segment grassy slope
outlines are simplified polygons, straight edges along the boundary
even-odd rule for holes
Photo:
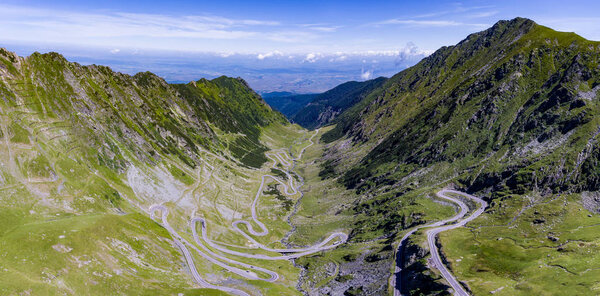
[[[450,259],[452,268],[461,280],[466,282],[476,295],[482,295],[498,289],[497,295],[584,295],[597,292],[600,287],[597,280],[600,275],[600,266],[597,253],[600,248],[600,217],[590,214],[582,206],[579,194],[565,194],[542,198],[538,196],[514,196],[493,206],[484,217],[469,225],[468,229],[460,229],[442,234],[441,239],[446,256]]]
[[[45,295],[65,293],[71,294],[78,293],[102,295],[117,291],[131,295],[142,295],[156,291],[173,294],[187,290],[190,286],[181,267],[177,263],[179,255],[167,240],[169,236],[164,229],[146,217],[136,214],[122,216],[98,214],[58,217],[51,220],[43,220],[33,219],[4,233],[0,242],[2,253],[0,260],[2,276],[0,282],[0,291],[4,294],[13,294],[27,292],[36,295]],[[140,268],[140,263],[145,265]]]
[[[321,157],[328,146],[320,141],[305,151],[306,160],[300,163],[298,170],[305,179],[304,196],[292,221],[297,228],[295,233],[290,237],[290,242],[301,245],[325,237],[328,233],[341,230],[351,233],[349,242],[331,251],[313,256],[309,256],[298,259],[296,263],[304,267],[305,271],[300,288],[312,295],[319,295],[327,293],[337,294],[354,291],[359,288],[366,293],[384,294],[387,290],[387,282],[390,271],[389,261],[393,256],[394,231],[400,232],[413,225],[436,220],[453,215],[452,207],[442,207],[427,196],[431,189],[417,189],[403,200],[393,199],[393,193],[384,194],[366,204],[362,202],[361,197],[354,191],[346,189],[335,179],[329,178],[325,179],[319,176],[319,167],[328,161]],[[394,216],[375,224],[369,223],[370,217],[376,216],[383,205],[394,211]],[[386,224],[390,220],[398,220],[405,224],[395,229],[393,224]],[[332,127],[321,128],[321,132],[328,132]]]
[[[0,109],[0,200],[2,207],[0,214],[0,265],[2,294],[32,293],[37,295],[70,294],[157,294],[220,295],[218,291],[195,288],[179,251],[170,241],[168,233],[148,217],[147,208],[154,203],[163,203],[172,210],[168,221],[191,242],[191,229],[186,225],[191,214],[208,219],[211,238],[242,245],[248,243],[230,229],[232,220],[250,218],[250,205],[263,173],[271,172],[262,153],[268,149],[286,148],[303,134],[299,127],[286,124],[282,115],[273,111],[240,80],[222,77],[211,81],[200,81],[193,85],[169,85],[151,73],[127,76],[100,66],[84,67],[68,62],[58,54],[37,54],[22,59],[2,49],[0,53]],[[201,257],[194,254],[198,269],[214,283],[222,283],[263,294],[267,291],[294,296],[298,270],[288,261],[269,262],[239,259],[278,270],[283,280],[273,283],[249,281],[209,264]],[[261,218],[274,231],[262,241],[273,246],[280,246],[280,240],[290,228],[285,219],[290,212],[274,195],[267,195],[260,205]],[[264,206],[282,208],[272,212]]]
[[[385,139],[362,160],[360,167],[346,174],[345,181],[348,186],[361,186],[359,180],[369,178],[383,184],[388,179],[399,179],[417,168],[441,162],[454,162],[454,170],[466,171],[483,159],[500,159],[508,149],[511,153],[535,139],[548,145],[572,131],[577,134],[567,139],[571,147],[578,147],[559,154],[567,158],[567,162],[537,177],[542,181],[548,175],[558,174],[557,170],[570,171],[576,168],[576,156],[594,135],[595,117],[595,102],[576,102],[581,86],[592,87],[598,82],[592,73],[597,70],[596,43],[589,42],[573,34],[559,33],[531,23],[523,22],[510,26],[497,24],[484,38],[480,36],[470,37],[454,48],[442,49],[417,66],[391,79],[385,92],[362,119],[364,126],[353,132],[363,141],[376,141],[381,135]],[[557,159],[549,152],[508,155],[497,167],[486,166],[488,170],[512,166],[527,166],[539,159],[548,164]],[[475,179],[480,175],[471,175],[465,182],[470,185],[482,181]],[[402,164],[390,172],[387,167],[390,162]],[[442,60],[428,71],[429,64],[438,59]],[[375,130],[368,135],[364,131],[371,127]],[[532,27],[516,30],[513,26]],[[530,173],[531,169],[524,169],[523,174]],[[508,186],[515,188],[509,181]]]
[[[193,83],[173,85],[182,94],[192,107],[195,114],[200,115],[202,119],[212,123],[223,132],[245,134],[237,138],[231,143],[227,143],[227,147],[232,151],[232,155],[244,163],[253,167],[259,167],[267,160],[263,153],[268,149],[259,142],[260,128],[274,122],[286,122],[282,115],[269,109],[260,96],[252,91],[243,80],[230,78],[222,76],[211,81],[203,79]]]
[[[271,173],[270,163],[255,162],[257,149],[302,149],[297,139],[306,136],[299,127],[282,125],[278,114],[253,119],[242,110],[263,110],[254,94],[238,94],[244,84],[236,80],[201,81],[186,85],[170,86],[147,73],[128,78],[101,67],[80,68],[54,55],[34,56],[22,66],[4,52],[0,67],[5,72],[0,88],[3,96],[2,115],[2,206],[2,255],[0,262],[15,277],[5,280],[8,293],[26,291],[31,285],[22,279],[31,279],[38,294],[71,293],[69,289],[86,292],[87,271],[100,273],[96,285],[106,290],[111,288],[133,293],[146,291],[132,289],[140,285],[164,294],[183,292],[200,294],[186,276],[179,253],[164,240],[165,232],[139,212],[153,202],[165,202],[172,212],[170,221],[185,238],[191,238],[186,219],[194,213],[208,219],[211,238],[236,244],[247,242],[229,229],[232,220],[250,217],[249,206],[263,173]],[[480,62],[493,60],[490,51],[476,62],[461,59],[461,51],[446,49],[431,57],[451,63],[437,74],[447,79],[422,79],[430,65],[408,70],[386,85],[390,91],[378,90],[360,104],[393,107],[371,108],[363,114],[367,124],[376,128],[371,135],[364,128],[346,130],[362,145],[352,146],[346,141],[316,145],[306,150],[306,161],[298,168],[307,181],[306,193],[293,220],[298,229],[289,242],[302,245],[321,240],[329,231],[352,228],[351,242],[338,249],[295,261],[308,269],[301,288],[319,293],[328,287],[337,291],[385,293],[395,241],[408,227],[452,215],[452,209],[435,203],[427,196],[440,185],[451,183],[475,189],[510,168],[508,177],[494,190],[505,202],[504,210],[512,214],[523,206],[518,202],[532,187],[545,188],[553,180],[576,180],[569,185],[576,190],[594,187],[594,165],[597,148],[592,136],[597,119],[585,117],[595,110],[596,100],[583,102],[552,100],[554,94],[586,92],[598,85],[593,71],[587,80],[574,67],[595,68],[594,45],[574,35],[562,35],[542,27],[536,27],[537,43],[525,44],[532,51],[516,60],[497,60],[480,80],[464,82],[452,96],[457,78],[470,76],[455,69],[469,69]],[[580,275],[582,284],[572,289],[594,289],[594,284],[586,280],[595,272],[573,269],[583,264],[581,252],[595,251],[597,239],[591,227],[577,228],[594,223],[584,210],[579,212],[578,195],[570,195],[566,211],[557,204],[539,205],[547,225],[544,229],[565,240],[570,237],[581,240],[579,248],[551,251],[545,262],[543,252],[525,253],[505,243],[536,247],[548,243],[538,226],[526,219],[516,228],[482,234],[482,248],[475,244],[477,238],[462,230],[442,238],[450,260],[465,257],[456,267],[479,293],[505,285],[506,291],[538,291],[546,294],[555,285],[524,285],[525,277],[519,280],[521,274],[537,276],[539,282],[551,280],[551,272],[532,273],[537,262],[559,265]],[[248,282],[196,258],[201,272],[211,276],[211,280],[261,293],[298,294],[294,287],[299,271],[289,262],[270,263],[245,261],[277,269],[285,280],[276,283]],[[92,257],[96,254],[116,252],[117,247],[103,247],[117,239],[125,243],[155,266],[172,271],[158,275],[153,268],[118,252],[119,267],[137,269],[137,273],[116,276],[108,257],[88,269],[74,269],[72,254]],[[478,111],[513,110],[517,105],[504,101],[516,92],[490,95],[505,86],[539,90],[538,81],[521,81],[524,77],[558,68],[561,75],[546,77],[549,83],[544,93],[519,98],[524,110],[509,124],[495,112],[470,120]],[[275,192],[260,199],[259,215],[273,233],[259,240],[276,247],[290,228],[286,221],[290,212]],[[431,139],[417,139],[418,146],[399,149],[401,142],[389,138],[354,171],[343,179],[359,189],[350,192],[332,177],[352,165],[389,134],[396,138],[431,135]],[[534,62],[535,67],[520,68],[521,78],[497,68],[528,65],[518,61],[534,57],[535,48],[561,49],[554,63]],[[73,249],[52,263],[46,272],[60,275],[46,284],[40,270],[45,254],[61,253],[50,247],[58,243]],[[564,145],[540,152],[531,149],[522,155],[502,157],[533,138]],[[448,96],[432,96],[419,105],[426,93],[423,84],[411,95],[399,96],[414,83],[432,83],[451,81],[435,90]],[[530,176],[547,177],[556,174],[539,169],[567,159],[562,178],[532,182]],[[60,79],[66,65],[86,86],[81,94]],[[588,157],[580,166],[589,172],[570,174],[573,158],[590,142]],[[127,179],[131,163],[148,176],[148,184],[136,185]],[[477,223],[505,221],[506,215],[490,211]],[[215,114],[242,116],[251,129],[221,118]],[[399,124],[410,122],[415,126],[395,134],[389,117]],[[506,266],[498,259],[505,249],[516,257]],[[162,189],[158,194],[138,194],[151,183]],[[485,141],[491,130],[498,133],[499,148]],[[465,93],[474,95],[453,109],[448,105]],[[588,48],[591,53],[575,63],[573,52]],[[454,140],[441,151],[431,150],[450,135]],[[333,172],[320,176],[315,166],[333,166]],[[479,260],[466,257],[463,244],[469,244]],[[476,95],[468,85],[494,86]],[[465,44],[482,46],[483,53],[488,46],[474,38]],[[435,122],[441,127],[431,132],[425,124]],[[242,98],[250,101],[227,103],[226,98]],[[513,239],[501,240],[503,248],[495,248],[500,235]],[[29,240],[31,248],[18,248],[22,240]],[[380,124],[374,124],[376,117],[389,113]],[[138,241],[151,241],[154,247],[147,248]],[[473,132],[452,134],[464,130],[464,124]],[[55,238],[62,228],[66,238]],[[493,283],[476,281],[480,275]],[[367,176],[364,182],[350,175]],[[396,161],[384,162],[377,154]],[[493,122],[477,121],[482,118],[494,118]],[[519,163],[524,159],[534,159],[534,163]],[[165,192],[177,192],[165,200]],[[567,134],[567,142],[556,141]],[[213,171],[202,160],[219,169]],[[565,131],[574,121],[576,128]],[[513,267],[521,273],[510,274]],[[66,111],[76,107],[79,113]],[[345,159],[334,158],[337,152]],[[223,86],[231,91],[218,91]],[[404,151],[417,151],[407,156]]]
[[[494,201],[517,199],[527,195],[539,195],[546,198],[565,191],[578,192],[597,189],[598,179],[597,152],[599,148],[596,137],[600,118],[597,111],[600,43],[586,40],[574,34],[557,32],[524,19],[498,22],[490,29],[470,36],[456,46],[442,48],[418,64],[392,77],[386,84],[339,117],[337,126],[322,137],[327,142],[333,141],[326,156],[330,161],[323,166],[323,176],[343,174],[343,182],[349,188],[355,188],[362,197],[354,212],[366,214],[355,224],[354,233],[374,234],[385,224],[384,232],[397,237],[406,224],[400,215],[403,203],[411,200],[415,188],[434,190],[440,187],[450,185],[474,192]],[[491,231],[486,234],[487,250],[475,247],[480,258],[460,271],[471,273],[465,279],[477,279],[476,269],[481,268],[485,279],[492,281],[488,286],[498,288],[506,271],[494,266],[497,254],[489,253],[497,243],[498,234]],[[479,244],[478,237],[463,236],[458,238],[450,234],[444,237],[451,261],[454,255],[469,252],[459,246]],[[581,225],[569,210],[552,214],[567,222],[573,219],[562,231],[575,231]],[[589,291],[594,285],[573,280],[564,285]],[[555,285],[533,284],[540,293],[552,293]],[[523,223],[524,229],[516,228],[515,233],[529,232],[544,237],[540,229],[527,229]],[[585,252],[594,251],[596,236],[592,236],[584,247]],[[487,293],[481,282],[473,284],[478,293]],[[563,253],[564,260],[579,260],[576,254]],[[500,220],[502,215],[486,215],[480,219]],[[543,216],[553,212],[543,207],[538,210]],[[572,206],[577,207],[579,195],[573,195]],[[523,237],[513,235],[516,244],[522,244]],[[549,281],[552,277],[539,275],[538,280]],[[518,211],[518,205],[507,203],[507,207],[516,207],[510,211]],[[515,281],[524,284],[530,279],[524,277]],[[582,217],[590,213],[583,210]]]

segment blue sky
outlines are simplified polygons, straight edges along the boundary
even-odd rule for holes
[[[180,1],[76,1],[70,0],[36,1],[20,0],[16,1],[0,1],[0,45],[24,55],[37,51],[59,51],[74,61],[107,64],[120,71],[131,73],[144,70],[152,70],[172,81],[211,77],[222,74],[247,77],[253,87],[262,71],[268,76],[275,70],[296,69],[297,77],[290,73],[289,79],[301,81],[325,72],[331,80],[328,84],[305,88],[298,91],[320,91],[340,81],[368,79],[380,75],[388,76],[412,64],[441,46],[455,44],[471,33],[483,30],[499,20],[522,16],[561,31],[573,31],[589,39],[600,40],[600,1],[391,1]],[[267,78],[258,90],[295,90],[290,86],[283,87],[285,81],[273,82],[270,87]],[[191,64],[201,67],[194,71],[186,70]]]

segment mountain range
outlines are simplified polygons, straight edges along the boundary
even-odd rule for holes
[[[318,94],[295,94],[287,92],[275,92],[264,94],[262,96],[267,102],[271,106],[285,115],[291,122],[296,123],[307,129],[314,129],[331,123],[336,117],[347,109],[361,101],[368,94],[381,85],[387,80],[384,76],[374,79],[361,82],[356,81],[352,81],[341,84],[325,92]]]
[[[416,65],[394,76],[334,120],[335,126],[323,135],[322,140],[328,142],[320,175],[326,178],[336,178],[348,188],[363,196],[352,208],[353,215],[357,217],[350,241],[397,240],[404,229],[431,221],[427,207],[413,213],[405,208],[424,201],[419,196],[434,188],[453,187],[482,197],[491,204],[483,216],[462,229],[443,234],[439,240],[449,266],[475,295],[500,290],[507,295],[527,295],[534,291],[557,295],[555,276],[560,273],[563,292],[584,295],[597,285],[583,253],[599,245],[596,231],[598,176],[598,134],[597,95],[600,88],[599,61],[600,43],[586,40],[573,33],[557,32],[527,19],[517,18],[499,22],[489,29],[469,36],[455,46],[443,47]],[[404,294],[437,294],[447,289],[439,282],[439,274],[431,274],[426,262],[418,259],[426,256],[426,250],[416,238],[408,248],[411,252],[402,255],[408,271],[401,275]],[[391,258],[389,251],[380,257]]]
[[[97,65],[85,66],[70,62],[56,52],[20,57],[5,49],[0,49],[0,206],[0,293],[10,295],[105,294],[223,295],[446,295],[459,291],[436,261],[437,255],[467,295],[591,295],[600,288],[600,199],[599,136],[600,42],[589,41],[573,33],[558,32],[524,18],[515,18],[470,35],[454,46],[443,47],[406,70],[388,78],[347,82],[323,93],[303,95],[284,93],[256,94],[243,79],[224,77],[173,85],[148,71],[131,76]],[[430,235],[434,223],[458,215],[474,217],[467,223]]]

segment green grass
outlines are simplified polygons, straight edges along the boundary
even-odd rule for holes
[[[323,180],[318,176],[319,166],[309,163],[313,160],[318,161],[323,151],[323,145],[315,142],[318,138],[314,137],[315,144],[305,150],[301,163],[298,167],[298,171],[304,179],[305,184],[302,188],[304,195],[298,207],[298,212],[293,218],[293,223],[297,225],[297,231],[291,236],[291,240],[294,244],[305,245],[312,244],[324,238],[330,233],[335,231],[344,230],[348,231],[348,223],[352,221],[352,217],[345,213],[346,205],[351,203],[356,199],[356,195],[352,192],[345,189],[336,182],[330,179]],[[298,146],[306,148],[306,144]]]
[[[284,196],[272,180],[259,200],[258,215],[271,232],[257,241],[278,248],[292,227],[287,221],[297,201],[297,212],[290,220],[297,229],[289,238],[289,244],[312,245],[338,230],[350,234],[350,241],[331,250],[298,259],[296,263],[308,269],[301,284],[307,290],[355,279],[327,271],[333,265],[340,270],[351,263],[362,263],[367,269],[379,261],[387,273],[393,262],[393,245],[409,227],[453,216],[453,209],[428,199],[435,190],[450,184],[475,191],[492,190],[492,209],[469,227],[486,226],[443,233],[440,238],[454,269],[479,295],[495,291],[509,295],[550,294],[556,291],[597,291],[598,217],[588,217],[576,194],[526,208],[531,202],[524,195],[543,187],[550,192],[594,190],[598,187],[600,151],[592,138],[599,123],[596,101],[582,103],[571,97],[579,89],[588,91],[598,83],[596,44],[575,36],[532,25],[518,42],[512,42],[524,30],[508,28],[506,21],[489,30],[485,41],[476,34],[455,47],[445,47],[416,66],[397,75],[341,116],[337,125],[324,128],[322,139],[330,142],[348,133],[354,140],[316,144],[306,150],[296,169],[305,180],[304,195]],[[243,81],[224,77],[173,86],[149,72],[131,77],[101,66],[85,67],[70,63],[57,53],[35,54],[21,61],[18,71],[10,54],[0,52],[1,65],[12,73],[0,83],[2,138],[0,145],[1,175],[0,294],[110,294],[116,291],[131,294],[218,293],[195,288],[183,266],[180,253],[169,241],[169,235],[144,212],[153,203],[164,203],[172,210],[168,220],[182,236],[192,241],[188,222],[192,214],[207,219],[211,239],[245,246],[248,242],[230,228],[233,220],[250,220],[250,206],[263,174],[273,173],[264,152],[288,150],[296,157],[312,134],[296,125],[288,125],[280,114],[272,111]],[[248,284],[262,294],[298,294],[295,288],[301,270],[288,261],[274,262],[235,258],[250,263],[275,269],[283,276],[279,282],[248,281],[193,255],[201,273],[215,283],[232,279],[228,284],[246,289]],[[534,139],[546,139],[542,152],[519,150]],[[576,79],[557,79],[578,68],[592,70]],[[148,177],[138,184],[131,176],[133,165]],[[511,24],[526,27],[531,23],[519,18]],[[421,231],[414,240],[423,244]],[[579,163],[580,154],[590,157]]]
[[[178,259],[179,255],[166,240],[168,233],[146,217],[136,214],[122,216],[112,215],[96,215],[41,217],[12,229],[1,236],[0,245],[2,250],[0,257],[0,291],[4,294],[14,294],[28,292],[37,295],[49,295],[59,293],[79,293],[101,295],[120,293],[135,295],[143,295],[149,293],[170,293],[189,285],[185,273],[174,264]],[[130,247],[122,249],[116,248],[114,244],[116,240]],[[127,258],[136,253],[143,265]],[[162,271],[153,270],[151,266]]]
[[[243,81],[223,77],[212,81],[201,81],[195,86],[170,85],[151,73],[142,73],[132,77],[101,66],[85,67],[68,62],[58,54],[35,54],[22,60],[20,68],[6,66],[15,72],[0,84],[0,94],[7,99],[2,101],[0,159],[6,165],[0,168],[0,295],[28,293],[38,295],[75,294],[98,295],[120,294],[143,295],[153,294],[168,295],[224,295],[216,290],[198,289],[187,272],[180,253],[164,229],[150,219],[145,211],[150,204],[166,199],[173,211],[168,220],[191,242],[188,220],[196,207],[195,215],[206,217],[212,237],[219,240],[242,245],[248,242],[230,228],[233,219],[248,219],[252,200],[260,182],[260,175],[271,172],[263,153],[269,149],[287,149],[305,133],[298,125],[289,125],[279,113],[273,112]],[[275,283],[246,280],[214,266],[196,255],[198,270],[216,285],[233,277],[238,282],[225,284],[260,292],[294,296],[299,270],[289,261],[268,262],[243,258],[236,259],[277,270],[283,278]],[[291,228],[286,219],[296,198],[271,194],[261,197],[260,218],[273,230],[268,237],[259,239],[273,246],[282,247],[280,241]],[[128,177],[132,165],[145,174],[147,187],[160,188],[148,196],[134,184]],[[16,62],[0,53],[3,66]],[[165,181],[174,187],[165,189]]]
[[[336,179],[319,177],[320,163],[327,161],[320,158],[326,146],[315,137],[315,144],[307,149],[297,169],[305,180],[304,195],[298,207],[298,212],[292,219],[297,231],[290,237],[290,242],[299,245],[309,245],[321,240],[333,232],[342,231],[351,234],[350,241],[332,250],[297,259],[296,263],[305,267],[306,271],[302,286],[306,291],[315,291],[320,287],[348,281],[352,285],[352,277],[339,277],[327,273],[328,267],[332,263],[339,267],[357,260],[365,253],[370,253],[368,260],[375,261],[364,263],[365,267],[378,262],[389,262],[381,272],[388,272],[392,264],[394,238],[399,238],[406,228],[413,225],[446,218],[454,214],[454,208],[441,205],[426,197],[432,192],[432,188],[422,188],[396,197],[396,192],[380,194],[375,198],[365,201],[361,201],[355,191],[344,188]],[[328,132],[333,127],[324,127],[322,132]],[[363,272],[376,272],[372,270]]]
[[[588,216],[589,212],[582,208],[579,195],[553,196],[527,208],[509,226],[507,217],[515,217],[522,208],[520,204],[499,202],[494,205],[491,214],[485,214],[482,221],[477,220],[470,224],[468,229],[463,228],[442,233],[440,236],[444,252],[450,260],[452,267],[458,279],[466,282],[476,295],[482,295],[503,287],[497,295],[584,295],[600,289],[597,279],[600,275],[600,267],[598,255],[600,250],[600,217],[596,215]],[[548,237],[558,238],[557,242]]]

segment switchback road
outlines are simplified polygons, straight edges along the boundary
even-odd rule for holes
[[[442,232],[460,227],[473,220],[482,214],[487,206],[487,202],[477,197],[459,191],[448,189],[442,189],[435,194],[440,198],[448,200],[456,204],[460,207],[460,211],[454,216],[450,218],[429,224],[416,227],[403,236],[399,244],[395,272],[390,282],[394,289],[394,296],[401,296],[401,283],[400,276],[402,269],[402,250],[408,237],[418,230],[424,228],[435,227],[427,231],[427,239],[432,258],[432,266],[438,269],[444,278],[450,285],[454,291],[454,295],[465,296],[469,295],[458,281],[448,270],[442,261],[436,243],[437,234]],[[459,199],[447,195],[454,194],[461,195],[478,203],[479,207],[468,217],[453,224],[447,224],[463,218],[468,213],[469,209],[467,205]]]

